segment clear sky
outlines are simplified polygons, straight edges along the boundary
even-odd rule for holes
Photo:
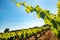
[[[11,30],[16,30],[24,28],[26,28],[24,29],[36,26],[42,26],[44,23],[42,19],[41,18],[39,19],[36,17],[35,12],[28,14],[26,13],[23,6],[19,7],[20,8],[16,7],[15,3],[10,0],[0,0],[0,32],[2,32],[6,29],[4,28],[9,28]],[[56,5],[58,1],[59,0],[16,0],[19,2],[25,2],[29,5],[36,6],[34,5],[38,5],[42,8],[45,9],[50,10],[51,13],[56,13],[57,7],[56,9]]]

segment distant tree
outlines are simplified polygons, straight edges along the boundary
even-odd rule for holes
[[[4,33],[9,32],[9,28],[6,28],[4,31]]]

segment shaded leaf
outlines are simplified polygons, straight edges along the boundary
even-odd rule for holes
[[[45,13],[44,12],[40,12],[40,15],[43,20],[45,17]]]

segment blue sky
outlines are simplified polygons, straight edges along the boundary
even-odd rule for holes
[[[35,26],[42,26],[44,23],[42,19],[41,18],[39,19],[36,17],[35,12],[28,14],[26,13],[23,6],[19,7],[20,8],[16,7],[15,3],[10,0],[0,0],[0,32],[2,32],[6,29],[4,28],[9,28],[11,30],[16,30],[25,28],[26,29],[31,27],[31,28]],[[39,5],[41,8],[45,9],[50,10],[50,12],[55,14],[57,9],[56,6],[56,5],[58,1],[59,0],[16,0],[19,2],[25,2],[29,5],[32,5],[34,8],[35,5]]]

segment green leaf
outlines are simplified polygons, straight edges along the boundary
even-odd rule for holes
[[[60,23],[60,16],[56,16],[56,19],[57,23]]]
[[[22,5],[20,3],[16,3],[16,6],[19,7]]]
[[[53,32],[57,35],[55,36],[58,36],[58,30],[55,28],[53,28]]]
[[[58,38],[60,38],[60,29],[58,32]]]
[[[40,18],[40,12],[37,12],[37,17]]]
[[[40,8],[38,4],[36,7],[35,5],[35,10],[38,11],[40,11]]]
[[[25,7],[25,11],[28,13],[30,13],[31,12],[29,8],[27,7]]]
[[[26,6],[26,2],[23,2],[23,5]]]
[[[57,28],[57,25],[55,20],[53,18],[51,21],[52,25],[53,23],[54,28]]]
[[[26,5],[25,10],[27,13],[33,12],[33,7],[31,6],[27,6]]]
[[[40,12],[40,15],[43,20],[45,17],[45,13],[44,12]]]

